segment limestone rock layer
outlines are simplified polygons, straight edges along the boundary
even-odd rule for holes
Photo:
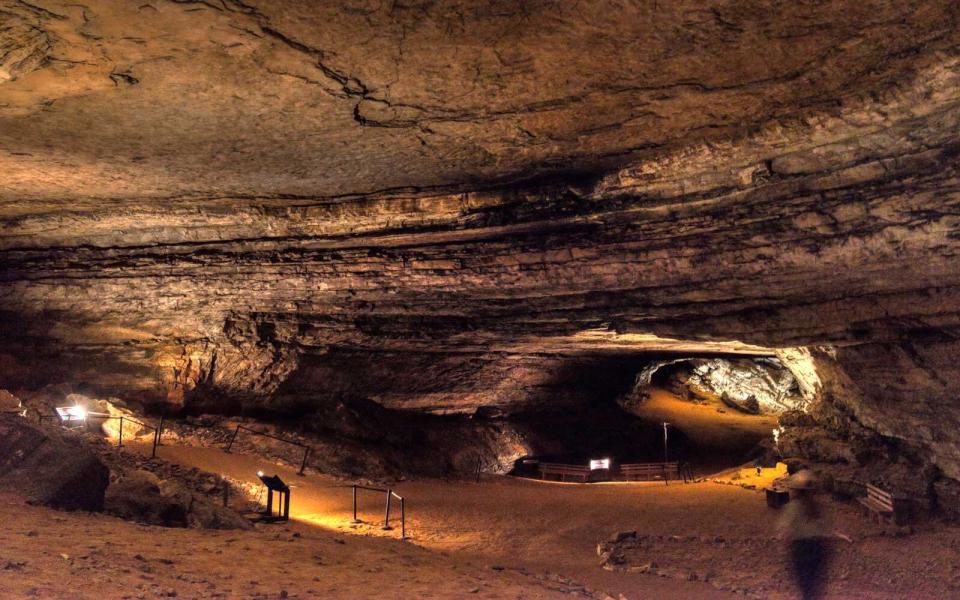
[[[451,412],[549,402],[516,382],[557,382],[597,358],[652,353],[771,355],[775,349],[829,345],[858,393],[844,396],[848,419],[911,448],[951,477],[960,478],[958,371],[951,357],[960,327],[958,128],[960,124],[960,9],[955,2],[630,2],[267,2],[147,0],[135,3],[1,0],[0,7],[0,364],[6,388],[70,381],[140,401],[236,405],[288,411],[348,392],[398,408]],[[393,389],[375,393],[372,372]]]

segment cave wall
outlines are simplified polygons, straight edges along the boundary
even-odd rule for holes
[[[820,406],[812,409],[819,422],[829,430],[841,434],[840,439],[869,437],[860,449],[856,440],[851,444],[853,451],[870,450],[870,444],[895,442],[897,451],[907,450],[921,463],[932,464],[950,478],[960,479],[960,455],[958,451],[958,425],[960,417],[957,413],[955,392],[960,374],[952,358],[957,349],[956,341],[949,338],[922,344],[912,341],[895,344],[869,344],[815,352],[817,368],[824,382]]]
[[[921,346],[916,340],[894,344],[867,344],[845,347],[813,347],[804,349],[816,371],[816,392],[806,412],[794,411],[781,415],[777,446],[784,457],[802,460],[824,473],[836,492],[845,495],[860,495],[865,482],[880,485],[910,499],[914,507],[955,517],[960,516],[960,475],[957,450],[958,416],[953,391],[957,384],[957,371],[948,358],[956,343],[948,337],[935,340],[928,337]]]
[[[693,340],[737,340],[774,347],[825,343],[849,345],[937,339],[958,327],[957,212],[955,130],[960,113],[950,95],[938,111],[881,130],[874,146],[869,135],[784,153],[782,136],[765,148],[768,156],[742,166],[724,148],[687,163],[685,180],[639,182],[628,169],[589,188],[553,187],[451,196],[461,212],[442,227],[409,219],[402,229],[357,235],[347,230],[350,220],[330,213],[344,211],[351,201],[288,212],[285,221],[308,228],[304,215],[317,211],[345,229],[338,235],[323,230],[308,236],[275,232],[263,238],[246,238],[224,225],[206,242],[172,242],[164,238],[188,226],[176,208],[165,211],[165,227],[139,229],[150,203],[75,215],[67,222],[57,213],[36,213],[30,221],[46,222],[47,233],[21,247],[16,219],[5,230],[0,290],[6,360],[29,371],[47,368],[130,393],[163,397],[210,377],[227,392],[272,392],[294,368],[299,353],[339,346],[375,351],[510,351],[534,353],[558,346],[573,352],[606,344],[580,334],[590,330],[606,331],[612,345],[620,334],[649,333]],[[926,93],[957,93],[955,72],[946,70]],[[85,237],[101,218],[123,220],[95,239]],[[790,134],[811,146],[820,129],[806,127]],[[409,202],[400,197],[391,205],[402,214]],[[482,209],[471,208],[478,195],[488,202]],[[252,204],[236,203],[236,219]],[[830,146],[838,159],[820,159]]]
[[[471,353],[374,351],[331,347],[324,352],[298,355],[295,360],[280,359],[286,372],[276,385],[268,388],[255,386],[239,389],[228,387],[256,370],[252,368],[242,372],[233,366],[222,372],[217,364],[199,365],[201,370],[210,367],[214,371],[201,374],[178,401],[185,412],[272,414],[276,416],[294,416],[310,414],[319,408],[340,403],[373,402],[387,409],[407,410],[425,414],[473,416],[480,408],[483,415],[506,416],[519,413],[545,411],[579,411],[593,403],[610,403],[631,389],[635,375],[650,359],[647,354],[556,356],[475,352]]]
[[[609,403],[629,390],[635,374],[648,360],[646,356],[550,356],[430,353],[363,352],[334,350],[322,355],[302,358],[298,370],[289,377],[273,396],[274,401],[323,403],[335,401],[370,400],[386,408],[411,410],[434,414],[474,414],[481,406],[487,415],[508,415],[525,412],[550,411],[579,413],[592,404]]]
[[[637,374],[633,394],[642,400],[650,387],[665,388],[683,398],[703,400],[717,398],[732,408],[752,414],[778,414],[787,410],[803,409],[812,397],[802,391],[791,370],[775,359],[765,357],[759,358],[723,358],[690,357],[657,361],[647,365]]]
[[[831,345],[837,361],[820,364],[828,382],[851,380],[818,418],[846,422],[897,443],[952,478],[960,477],[953,353],[960,328],[960,173],[960,9],[955,2],[835,2],[771,7],[768,2],[585,3],[414,3],[386,7],[312,2],[19,2],[0,2],[0,336],[0,386],[14,388],[66,381],[132,400],[176,406],[306,410],[307,399],[346,394],[436,412],[552,401],[557,394],[539,388],[567,366],[575,374],[587,354],[663,350],[679,338],[695,351],[731,341],[775,349]]]

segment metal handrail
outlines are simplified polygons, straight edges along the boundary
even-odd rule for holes
[[[123,447],[123,425],[125,420],[132,422],[142,427],[152,430],[154,434],[151,454],[151,458],[156,458],[156,450],[160,443],[160,436],[162,433],[163,415],[158,426],[153,426],[122,415],[110,415],[106,413],[88,413],[86,417],[92,416],[103,421],[115,419],[120,419],[120,427],[118,441],[118,447]],[[61,417],[57,414],[51,415],[45,415],[38,412],[38,424],[42,425],[44,419],[56,419],[62,423]]]
[[[386,501],[384,522],[382,530],[391,530],[390,522],[391,504],[392,498],[396,498],[400,501],[401,523],[401,539],[406,539],[405,526],[405,499],[390,488],[382,488],[367,486],[356,484],[352,484],[353,506],[353,518],[351,522],[356,524],[361,522],[357,516],[357,489],[386,493]]]
[[[400,501],[401,523],[401,539],[406,539],[405,528],[405,501],[403,497],[397,494],[391,489],[387,497],[387,506],[385,524],[384,529],[387,530],[391,529],[389,525],[390,513],[390,500],[394,497]]]
[[[311,446],[297,441],[286,439],[270,433],[256,430],[238,423],[225,452],[230,453],[233,445],[241,429],[259,435],[270,438],[299,447],[304,448],[304,454],[302,459],[300,468],[297,474],[303,476],[308,458],[312,450]]]

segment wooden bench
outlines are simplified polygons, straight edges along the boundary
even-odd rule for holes
[[[667,486],[670,478],[677,479],[681,479],[682,476],[680,466],[678,462],[644,463],[624,464],[620,465],[620,474],[627,480],[653,480],[662,479]]]
[[[903,507],[901,503],[893,494],[871,484],[866,484],[866,495],[857,499],[864,509],[867,515],[874,519],[879,523],[884,522],[900,525],[903,519]]]
[[[591,473],[591,469],[586,466],[555,463],[539,463],[539,469],[542,479],[548,479],[549,475],[557,476],[559,481],[566,481],[568,477],[577,479],[583,482],[587,482]]]

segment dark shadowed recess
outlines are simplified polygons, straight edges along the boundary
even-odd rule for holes
[[[323,354],[300,356],[298,366],[270,398],[229,398],[201,385],[187,397],[184,412],[234,414],[280,424],[347,446],[362,446],[365,453],[374,453],[400,472],[439,475],[465,475],[475,470],[478,461],[491,470],[508,471],[516,459],[531,456],[581,463],[591,458],[611,456],[620,461],[650,461],[663,459],[662,424],[626,412],[619,402],[633,391],[638,373],[651,362],[679,357],[672,353],[589,354],[570,356],[380,352],[333,349]],[[699,447],[678,430],[670,432],[671,458],[726,465],[743,463],[759,439],[727,448]]]

